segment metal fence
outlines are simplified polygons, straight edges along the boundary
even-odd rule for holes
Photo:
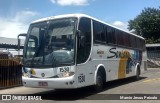
[[[147,63],[149,68],[159,68],[160,66],[160,50],[155,50],[149,51],[148,49],[147,53],[148,59],[148,63]]]
[[[22,85],[22,74],[21,69],[22,71],[22,65],[20,63],[20,59],[12,58],[7,55],[9,54],[1,53],[0,54],[0,89],[5,88],[11,87],[18,86]]]
[[[160,50],[157,50],[153,51],[147,51],[147,54],[148,58],[160,58]]]

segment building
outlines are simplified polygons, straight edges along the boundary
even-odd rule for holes
[[[18,55],[18,42],[17,38],[12,38],[0,37],[0,52],[6,52],[11,53],[14,57],[14,55]],[[20,46],[21,49],[19,53],[20,53],[21,56],[22,54],[24,43],[24,39],[21,39],[21,48]]]
[[[160,58],[160,43],[158,44],[146,44],[147,54],[148,58]]]

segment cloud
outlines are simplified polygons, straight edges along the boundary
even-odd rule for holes
[[[29,11],[20,11],[22,12],[17,12],[16,15],[13,20],[16,21],[20,22],[19,21],[23,22],[27,22],[29,20],[33,17],[39,14],[37,12]]]
[[[128,23],[126,23],[119,21],[115,21],[111,24],[113,25],[124,30],[127,30],[128,32],[127,27]]]
[[[67,6],[74,5],[78,6],[89,5],[89,1],[92,1],[90,0],[50,0],[53,4],[57,4],[63,6]],[[94,1],[96,0],[91,0]]]
[[[15,13],[16,14],[12,17],[4,18],[0,17],[0,24],[1,22],[0,29],[0,36],[3,37],[16,38],[18,34],[22,33],[26,33],[30,22],[34,19],[34,16],[35,18],[38,14],[39,13],[35,12],[27,10],[28,11],[22,11]]]
[[[113,25],[120,27],[126,25],[122,22],[120,21],[116,21],[112,23],[114,24]]]

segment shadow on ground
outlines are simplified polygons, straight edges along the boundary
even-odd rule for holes
[[[34,94],[29,94],[31,95],[38,96],[42,96],[42,99],[45,100],[53,100],[64,101],[77,100],[81,99],[87,100],[89,99],[86,97],[91,97],[89,96],[96,97],[93,95],[97,95],[95,94],[99,93],[94,91],[92,86],[88,86],[90,87],[86,87],[77,89],[61,90],[54,90],[42,92]],[[135,80],[136,79],[132,77],[132,78],[123,79],[119,80],[112,81],[105,83],[104,88],[102,91],[102,92],[107,90],[110,89],[120,86],[124,86],[123,85],[135,82],[139,82]],[[141,77],[140,80],[147,78],[148,77]],[[90,100],[93,98],[89,98]]]

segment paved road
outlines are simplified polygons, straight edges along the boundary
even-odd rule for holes
[[[115,94],[120,94],[125,97],[126,95],[124,94],[131,94],[136,96],[136,94],[144,94],[142,95],[150,94],[160,94],[160,68],[155,69],[153,68],[149,68],[146,74],[141,75],[141,79],[139,81],[135,81],[135,79],[134,78],[130,78],[122,80],[115,81],[109,82],[106,83],[105,86],[104,90],[102,92],[96,93],[92,91],[91,87],[89,87],[73,90],[60,90],[36,88],[17,87],[9,89],[4,90],[0,90],[0,94],[18,94],[29,95],[27,94],[34,95],[41,95],[43,100],[44,101],[12,101],[12,103],[33,103],[31,102],[38,103],[51,103],[55,102],[62,103],[60,102],[67,103],[65,102],[71,103],[69,102],[86,103],[94,103],[92,102],[99,103],[123,103],[160,103],[160,100],[99,100],[97,99],[102,99],[111,98],[115,96],[118,97],[117,95],[112,95]],[[0,101],[0,103],[3,102],[8,103],[11,101]],[[140,97],[141,95],[140,96],[137,97]]]

